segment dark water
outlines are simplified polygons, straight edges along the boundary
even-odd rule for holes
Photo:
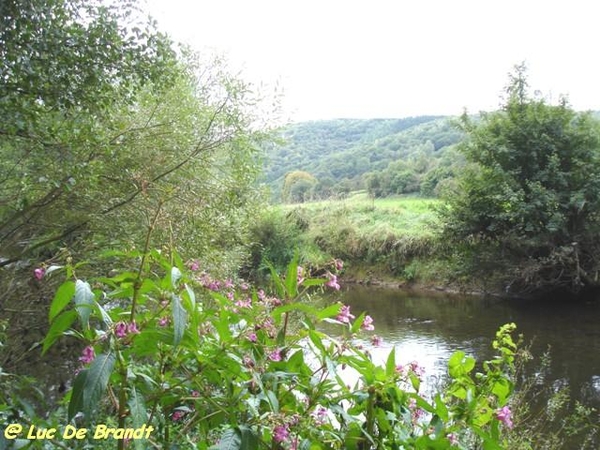
[[[444,378],[448,358],[455,350],[462,350],[482,361],[493,356],[491,345],[496,330],[505,323],[512,322],[517,323],[517,332],[524,335],[525,342],[531,343],[532,354],[539,356],[550,347],[551,363],[544,377],[544,383],[555,387],[568,385],[573,399],[579,400],[585,404],[600,408],[600,303],[577,304],[561,302],[529,302],[440,295],[427,295],[404,292],[397,289],[384,289],[356,286],[343,291],[338,299],[351,306],[353,315],[365,311],[374,318],[375,333],[383,338],[383,343],[380,347],[371,349],[375,359],[383,362],[392,347],[396,348],[397,362],[404,363],[415,360],[425,367],[430,384]],[[535,371],[537,367],[532,365],[530,370]]]

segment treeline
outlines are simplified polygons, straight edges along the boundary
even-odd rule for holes
[[[401,119],[377,119],[369,120],[347,119],[307,122],[290,125],[281,132],[282,142],[278,145],[272,145],[267,151],[264,177],[272,192],[274,201],[299,202],[310,200],[340,197],[352,191],[366,189],[372,197],[383,197],[394,194],[417,193],[427,196],[435,196],[448,184],[463,163],[463,158],[453,149],[462,138],[462,133],[454,124],[454,118],[435,116],[421,116]]]

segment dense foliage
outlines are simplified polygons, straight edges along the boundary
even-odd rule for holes
[[[598,245],[600,234],[600,124],[590,114],[574,112],[564,99],[557,105],[547,104],[543,99],[531,98],[528,94],[524,67],[520,66],[512,77],[505,104],[500,111],[482,115],[480,121],[473,122],[466,115],[461,122],[468,138],[460,148],[470,164],[463,174],[458,187],[448,199],[448,206],[443,212],[446,233],[456,242],[470,242],[480,263],[483,254],[500,268],[503,263],[512,268],[502,268],[508,272],[507,290],[513,293],[565,289],[576,292],[583,288],[597,285],[600,268],[600,249]]]
[[[81,350],[77,368],[57,409],[40,415],[30,401],[33,383],[0,370],[0,420],[7,425],[0,436],[1,448],[193,448],[219,450],[270,448],[274,450],[505,448],[531,448],[513,415],[517,347],[512,323],[500,328],[493,343],[497,356],[477,367],[473,358],[458,350],[448,361],[448,383],[430,395],[423,391],[419,362],[399,365],[393,349],[383,365],[373,362],[363,340],[379,345],[373,321],[367,313],[354,316],[346,304],[323,304],[315,295],[319,289],[339,290],[340,259],[327,258],[302,267],[287,241],[302,243],[301,231],[311,232],[318,250],[376,262],[385,253],[398,271],[431,241],[423,226],[421,240],[404,239],[379,228],[365,238],[363,215],[354,223],[346,210],[334,211],[335,227],[318,226],[298,211],[287,216],[289,228],[275,218],[253,224],[254,246],[246,238],[261,196],[255,185],[259,165],[257,149],[269,145],[268,117],[251,85],[231,74],[222,58],[203,58],[175,45],[140,14],[133,2],[66,0],[4,0],[0,6],[0,300],[19,301],[49,322],[49,332],[27,351],[51,352],[64,337]],[[597,128],[588,116],[575,115],[563,104],[558,109],[527,100],[517,82],[504,112],[484,117],[482,126],[464,126],[474,139],[466,144],[464,154],[477,168],[450,209],[455,218],[478,190],[490,189],[483,181],[500,181],[500,196],[481,213],[487,222],[454,221],[448,232],[457,237],[462,232],[507,248],[535,249],[535,261],[577,262],[575,286],[593,276],[590,253],[597,226],[597,181],[583,183],[583,167],[596,168]],[[372,197],[408,192],[435,193],[454,175],[461,158],[449,148],[462,137],[445,119],[428,117],[399,120],[349,121],[291,126],[292,133],[315,136],[310,127],[322,128],[314,146],[277,150],[268,176],[283,183],[284,200],[301,201],[365,185]],[[247,247],[263,270],[267,251],[277,265],[291,261],[283,277],[270,265],[268,289],[253,288],[236,277]],[[487,157],[489,136],[502,144],[501,158]],[[344,148],[334,155],[325,136]],[[10,320],[13,336],[21,307]],[[312,161],[312,166],[297,167],[295,159]],[[82,431],[75,440],[62,433]],[[19,336],[26,336],[32,327],[27,323]],[[509,224],[517,226],[505,241]],[[479,214],[476,202],[468,211]]]
[[[303,200],[338,197],[358,189],[368,189],[372,197],[382,197],[394,194],[409,193],[422,193],[428,196],[437,195],[437,186],[441,189],[444,180],[451,179],[461,164],[461,157],[451,149],[461,138],[461,132],[454,127],[448,118],[431,116],[422,116],[402,119],[388,119],[358,120],[348,119],[308,122],[290,125],[282,130],[282,143],[268,148],[265,164],[265,180],[271,188],[276,199],[290,202],[284,191],[286,176],[299,170],[307,172],[317,180],[310,187],[304,183],[298,189],[304,192]]]
[[[89,266],[79,268],[79,277],[89,270],[111,271],[105,259],[96,257],[106,248],[176,247],[182,255],[200,255],[217,274],[234,271],[247,254],[247,228],[263,198],[255,183],[260,167],[259,148],[268,137],[268,124],[272,114],[262,106],[261,94],[237,75],[233,75],[222,57],[199,55],[170,41],[130,2],[85,1],[81,0],[26,1],[9,0],[0,2],[0,244],[0,316],[8,318],[12,346],[1,355],[5,370],[20,370],[27,350],[41,339],[46,327],[42,316],[22,314],[23,309],[45,308],[56,286],[51,282],[39,283],[31,275],[36,266],[42,273],[71,258],[89,261]]]
[[[324,278],[314,278],[294,260],[283,278],[272,272],[272,291],[255,290],[245,284],[215,278],[196,260],[184,264],[177,255],[150,251],[119,255],[124,267],[112,276],[83,280],[76,276],[77,266],[65,266],[67,280],[58,289],[49,309],[51,328],[43,344],[45,350],[63,335],[80,340],[83,348],[73,386],[65,398],[64,408],[46,420],[15,407],[0,410],[2,422],[18,424],[0,437],[0,443],[49,448],[68,444],[68,448],[125,448],[128,442],[135,448],[244,449],[342,449],[401,448],[422,449],[473,448],[506,449],[514,422],[509,402],[514,388],[514,366],[518,348],[512,337],[514,323],[501,327],[493,343],[498,355],[475,374],[476,361],[461,351],[454,353],[448,362],[449,383],[443,391],[428,395],[421,390],[423,372],[417,361],[399,365],[393,349],[383,365],[375,364],[359,339],[366,332],[377,346],[376,325],[367,313],[355,318],[349,307],[338,303],[319,306],[310,297],[317,287],[339,289],[336,272],[344,267],[338,259],[329,264]],[[43,430],[58,428],[61,432],[49,439],[30,440],[24,430]],[[79,439],[65,440],[62,436],[67,426],[89,430]],[[323,326],[334,327],[328,335]]]
[[[210,250],[207,241],[225,241],[235,227],[243,236],[241,210],[255,197],[250,188],[257,174],[256,145],[264,136],[256,127],[254,112],[257,99],[250,86],[228,73],[225,62],[217,58],[200,58],[183,49],[177,50],[168,38],[156,31],[152,23],[145,23],[132,4],[66,0],[23,2],[10,0],[2,2],[0,36],[0,99],[0,150],[2,154],[0,165],[0,247],[3,266],[30,258],[48,258],[65,245],[78,252],[84,245],[99,246],[117,240],[138,246],[150,221],[165,232],[154,235],[162,240],[168,233],[180,245],[189,244],[198,255]]]

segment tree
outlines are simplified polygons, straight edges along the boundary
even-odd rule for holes
[[[286,174],[282,190],[282,200],[285,202],[302,202],[306,200],[305,196],[318,182],[316,178],[306,171],[296,170]]]
[[[492,261],[503,262],[512,267],[506,288],[515,293],[537,293],[558,288],[578,292],[583,288],[596,285],[600,271],[600,137],[598,123],[590,114],[574,112],[563,98],[558,105],[549,105],[542,99],[529,98],[525,67],[520,65],[511,76],[504,105],[500,111],[483,115],[479,121],[473,121],[465,113],[461,122],[468,139],[460,147],[469,164],[459,182],[459,189],[448,198],[448,207],[441,212],[446,222],[445,232],[457,242],[469,241],[492,254]]]
[[[176,47],[136,10],[133,3],[74,0],[38,0],[27,2],[8,0],[0,4],[0,154],[0,267],[19,261],[48,259],[60,248],[78,249],[123,243],[141,247],[144,232],[153,220],[156,239],[176,239],[184,255],[216,248],[223,250],[225,241],[239,245],[243,240],[244,208],[254,196],[252,186],[258,170],[257,143],[267,136],[255,115],[259,100],[247,83],[230,74],[223,58],[201,58],[186,49]]]

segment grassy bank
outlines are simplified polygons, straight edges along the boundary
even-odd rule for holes
[[[342,258],[346,263],[346,275],[361,281],[378,280],[400,282],[418,281],[428,283],[440,281],[443,276],[442,263],[437,256],[440,242],[435,236],[439,226],[434,209],[439,200],[414,197],[399,197],[380,199],[371,199],[363,192],[358,192],[343,200],[331,200],[290,205],[273,206],[254,227],[255,247],[253,251],[253,259],[255,266],[267,260],[282,268],[291,257],[295,249],[299,250],[302,260],[318,266],[334,258]]]

